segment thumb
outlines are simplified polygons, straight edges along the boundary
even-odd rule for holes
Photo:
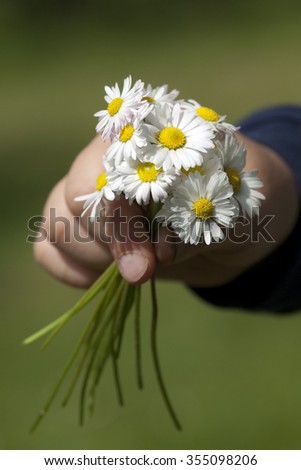
[[[137,284],[147,281],[153,274],[155,267],[155,254],[150,237],[150,229],[147,218],[143,216],[142,209],[135,204],[131,205],[123,198],[105,203],[105,209],[101,214],[99,222],[89,226],[93,234],[95,229],[99,231],[99,243],[105,243],[110,250],[119,267],[122,276],[130,283]],[[106,152],[108,144],[103,142],[98,135],[76,158],[69,171],[66,184],[66,199],[68,206],[73,214],[79,216],[82,211],[81,205],[75,201],[75,197],[81,194],[87,194],[95,190],[95,177],[104,171],[102,156]],[[86,223],[86,217],[80,218],[81,222]]]
[[[133,284],[140,284],[147,281],[151,277],[154,272],[156,263],[154,246],[151,241],[149,220],[143,213],[140,207],[135,204],[129,205],[128,201],[122,197],[119,199],[108,203],[106,208],[105,221],[105,234],[109,241],[109,247],[113,256],[117,263],[121,273],[125,280]]]

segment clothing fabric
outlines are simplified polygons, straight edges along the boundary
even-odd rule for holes
[[[209,302],[222,307],[235,307],[255,311],[264,310],[277,313],[293,312],[301,309],[301,213],[293,231],[286,241],[270,255],[234,280],[220,287],[208,288],[192,288],[196,293]],[[259,111],[242,120],[238,124],[242,134],[269,147],[277,152],[290,166],[295,176],[299,194],[299,199],[301,204],[301,106],[283,105],[269,108]]]

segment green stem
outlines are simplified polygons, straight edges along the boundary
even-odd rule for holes
[[[95,338],[93,347],[91,349],[91,356],[87,367],[86,372],[82,386],[81,396],[80,401],[80,424],[82,425],[84,421],[84,414],[86,394],[88,384],[98,351],[102,343],[101,339],[108,325],[113,318],[115,312],[116,306],[120,300],[125,283],[121,278],[120,280],[119,286],[112,302],[111,303],[109,313],[107,317],[106,325],[102,328],[96,338]],[[105,353],[104,359],[102,362],[106,361],[110,348],[106,348]]]
[[[121,350],[122,342],[123,338],[123,334],[125,326],[126,320],[132,308],[134,296],[135,288],[136,290],[137,286],[134,286],[128,285],[127,295],[124,301],[124,303],[122,307],[122,312],[120,316],[120,320],[118,329],[119,333],[117,337],[117,345],[115,349],[115,354],[116,358],[119,358]]]
[[[107,331],[109,324],[112,320],[112,316],[105,325],[104,324],[102,337],[99,339],[102,345],[101,352],[97,361],[99,372],[99,378],[101,375],[103,370],[110,353],[110,335]],[[98,380],[94,379],[89,392],[89,404],[88,406],[91,417],[94,411],[95,399],[96,389],[98,384]],[[84,403],[81,402],[80,419],[80,423],[83,424],[84,412]],[[91,375],[93,371],[90,371]],[[96,376],[96,373],[93,374]]]
[[[121,407],[124,405],[123,395],[122,390],[119,372],[118,363],[118,356],[115,351],[114,346],[114,341],[119,332],[119,339],[123,334],[123,330],[124,318],[127,312],[125,311],[126,303],[127,298],[130,286],[127,284],[125,284],[121,297],[118,309],[114,316],[112,323],[110,343],[111,355],[112,359],[113,371],[114,378],[118,401]]]
[[[62,403],[63,406],[66,406],[71,396],[79,377],[89,352],[91,343],[94,335],[98,328],[105,314],[106,309],[109,302],[112,291],[116,283],[116,277],[112,277],[106,288],[100,301],[92,317],[91,322],[89,322],[89,329],[86,336],[85,341],[86,347],[73,379],[65,397]]]
[[[159,361],[157,346],[157,331],[158,309],[155,284],[155,279],[152,275],[151,282],[152,311],[151,343],[151,347],[153,358],[154,366],[158,382],[161,392],[164,401],[171,418],[174,423],[175,427],[179,430],[183,429],[182,428],[173,408],[166,389],[163,378]]]
[[[120,406],[124,406],[124,402],[122,389],[120,377],[118,364],[118,360],[113,351],[111,355],[112,359],[113,371],[115,386],[118,402]],[[111,344],[111,348],[112,350],[112,346]]]
[[[41,411],[39,415],[33,424],[31,428],[32,433],[38,426],[46,414],[54,400],[61,386],[63,381],[76,359],[79,353],[81,348],[89,334],[97,316],[101,313],[99,306],[98,306],[87,325],[82,334],[67,362],[61,373],[57,382],[48,400]],[[113,280],[118,272],[117,267],[114,271],[109,268],[111,273],[109,279]],[[105,292],[110,294],[110,288]],[[107,285],[110,286],[110,283]]]
[[[83,342],[86,336],[89,331],[92,321],[88,325],[77,344],[74,350],[66,364],[48,400],[41,411],[39,415],[31,427],[30,432],[33,432],[38,426],[46,414],[54,400],[59,390],[64,379],[75,360],[79,352]]]
[[[98,293],[98,292],[104,288],[110,279],[112,275],[114,275],[118,269],[114,261],[105,272],[96,281],[73,307],[60,317],[24,340],[22,344],[28,345],[48,334],[51,333],[49,341],[47,339],[45,345],[49,343],[53,338],[62,328],[66,324],[70,318],[85,307]]]
[[[141,337],[140,324],[141,292],[141,287],[140,285],[136,287],[135,306],[135,333],[136,367],[136,373],[138,388],[143,390],[143,378],[142,374],[141,355]]]

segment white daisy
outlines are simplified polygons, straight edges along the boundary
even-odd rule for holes
[[[111,201],[115,199],[115,195],[110,186],[108,182],[106,173],[104,172],[99,175],[97,179],[96,186],[96,191],[92,193],[76,197],[74,201],[85,201],[83,208],[84,209],[81,215],[81,217],[92,207],[90,218],[92,220],[94,220],[97,214],[97,211],[103,198]]]
[[[144,92],[143,100],[147,101],[155,106],[157,104],[162,104],[160,105],[167,103],[174,104],[176,99],[179,94],[179,91],[175,89],[169,92],[168,91],[168,85],[164,85],[159,87],[154,88],[149,84],[146,88]]]
[[[189,176],[173,190],[172,197],[166,201],[163,207],[157,215],[157,219],[165,226],[169,224],[179,237],[185,243],[198,244],[203,234],[206,245],[209,245],[212,240],[218,241],[223,239],[224,235],[219,225],[226,227],[231,227],[237,214],[237,207],[230,199],[233,193],[233,191],[224,172],[217,173],[210,177],[206,176],[201,176],[197,171]]]
[[[208,151],[208,153],[203,155],[203,161],[201,165],[199,165],[192,167],[187,170],[183,168],[181,169],[181,173],[182,179],[185,179],[189,174],[197,172],[202,175],[212,176],[214,174],[218,172],[223,170],[223,166],[222,166],[220,158],[218,157],[214,151]]]
[[[146,137],[143,132],[143,127],[141,127],[141,121],[138,119],[136,119],[130,123],[128,123],[120,129],[119,133],[114,135],[112,143],[107,152],[105,157],[108,162],[114,162],[116,166],[120,165],[123,160],[131,158],[135,159],[137,158],[137,154],[141,154],[142,149],[147,145],[147,141]]]
[[[233,188],[233,196],[239,203],[244,214],[246,213],[250,216],[258,214],[261,201],[265,199],[265,196],[257,190],[263,186],[262,181],[257,177],[258,171],[254,170],[246,172],[242,171],[246,163],[246,150],[243,143],[239,143],[235,137],[227,134],[222,142],[217,142],[217,148],[219,152],[221,160],[224,170],[228,177],[229,181]]]
[[[131,205],[135,199],[139,205],[148,204],[151,200],[155,202],[163,202],[167,197],[170,188],[177,176],[178,172],[174,169],[164,172],[162,168],[158,168],[151,162],[147,159],[142,160],[130,160],[122,162],[116,169],[110,180],[113,188],[117,190],[121,190]]]
[[[186,170],[197,165],[201,165],[203,161],[203,154],[213,147],[214,131],[213,126],[209,123],[205,121],[197,119],[192,113],[183,112],[178,103],[171,107],[165,105],[159,110],[149,115],[150,124],[145,125],[148,132],[148,138],[151,144],[151,153],[153,163],[158,167],[162,167],[164,171],[174,167],[180,170],[182,167]]]
[[[131,75],[124,80],[123,90],[121,92],[117,83],[112,87],[105,86],[106,93],[105,100],[108,104],[107,109],[98,112],[94,115],[100,119],[96,127],[96,131],[100,133],[105,141],[108,139],[113,131],[117,133],[135,116],[140,115],[141,119],[143,118],[149,106],[148,101],[142,101],[144,85],[142,81],[138,80],[132,87],[132,80]]]
[[[226,115],[219,115],[217,112],[210,108],[200,105],[197,101],[193,100],[189,100],[181,105],[183,109],[190,110],[196,115],[203,120],[210,122],[213,124],[217,132],[232,134],[239,129],[239,128],[229,123],[225,122]]]

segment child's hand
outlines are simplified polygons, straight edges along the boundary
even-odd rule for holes
[[[293,174],[281,157],[268,148],[238,134],[239,140],[243,140],[247,149],[247,169],[257,168],[264,184],[263,191],[266,197],[260,211],[259,222],[267,215],[275,215],[272,220],[266,218],[262,225],[262,234],[266,237],[268,232],[275,242],[267,241],[259,234],[258,242],[250,240],[251,226],[239,224],[231,234],[231,238],[219,243],[214,243],[208,246],[202,243],[196,246],[179,243],[172,244],[165,241],[167,229],[160,228],[159,243],[152,243],[148,235],[142,208],[135,204],[131,206],[123,199],[108,203],[107,214],[113,221],[92,223],[88,220],[89,214],[81,219],[82,203],[74,200],[76,196],[93,192],[97,175],[104,171],[101,157],[105,152],[108,144],[103,143],[100,137],[96,137],[76,158],[69,172],[54,188],[50,194],[44,210],[46,221],[44,225],[48,235],[47,240],[39,241],[34,245],[35,258],[43,267],[60,280],[76,286],[88,287],[115,258],[124,278],[132,283],[142,283],[148,280],[155,271],[158,277],[180,280],[195,286],[210,287],[225,284],[265,257],[287,238],[292,230],[298,215],[298,197]],[[129,223],[124,223],[124,217],[130,220],[133,216],[140,229],[135,238],[131,230],[129,238]],[[50,217],[50,209],[55,209],[56,224]],[[119,207],[121,208],[113,220],[113,211]],[[59,222],[57,218],[64,218],[67,223]],[[84,242],[75,235],[79,233]],[[90,241],[86,242],[89,230]],[[141,229],[145,225],[145,234]],[[93,237],[94,232],[100,236]]]

